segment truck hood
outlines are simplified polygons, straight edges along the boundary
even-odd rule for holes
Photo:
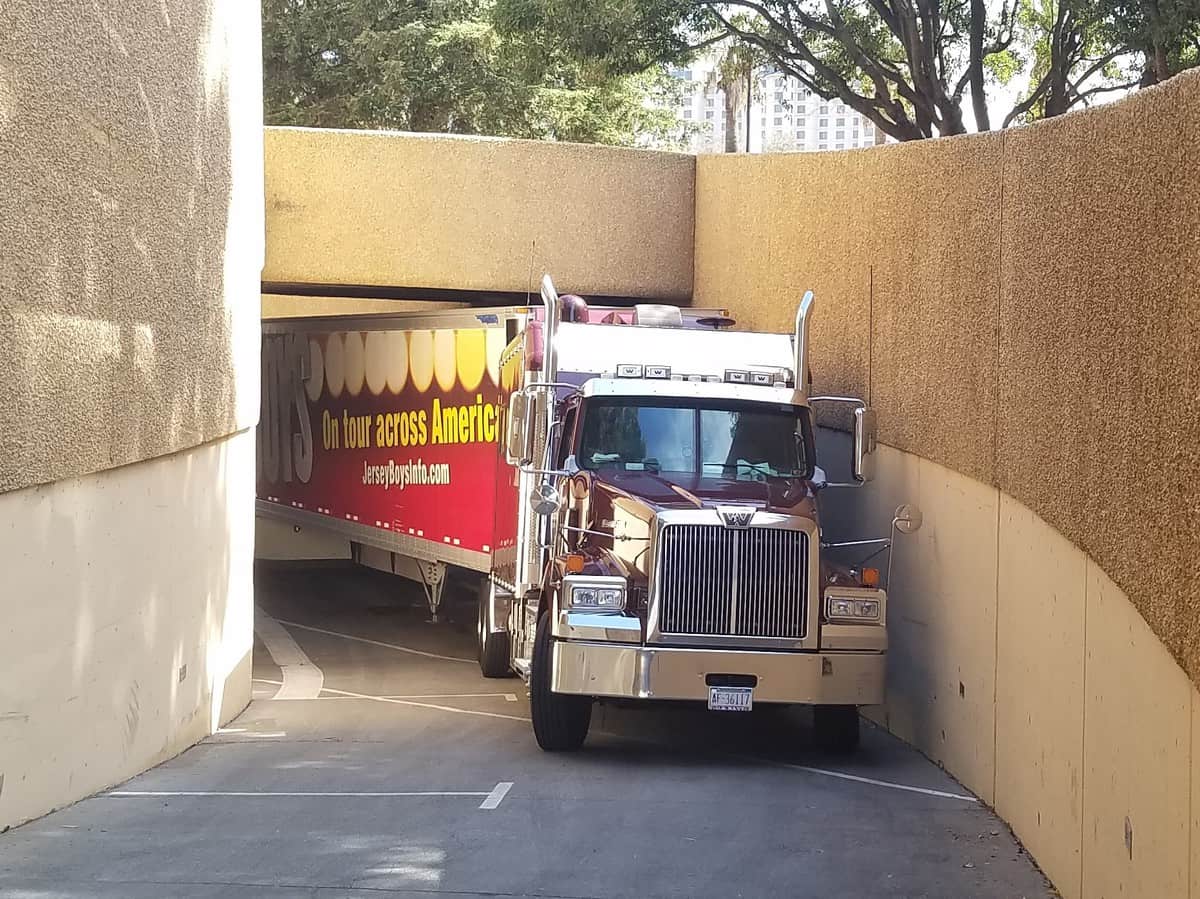
[[[752,481],[702,477],[670,472],[659,473],[604,469],[590,472],[596,493],[597,506],[609,506],[615,499],[633,500],[645,506],[650,513],[675,509],[699,509],[733,505],[748,506],[768,512],[812,518],[816,517],[815,495],[810,483],[802,479],[772,479],[765,481]]]

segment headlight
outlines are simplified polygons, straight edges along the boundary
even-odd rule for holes
[[[626,586],[622,578],[578,578],[566,577],[564,581],[564,593],[567,607],[577,610],[621,611],[625,608],[626,598]]]
[[[872,590],[873,596],[849,596],[827,595],[825,599],[825,612],[827,620],[848,623],[876,624],[881,622],[883,604],[877,593]]]

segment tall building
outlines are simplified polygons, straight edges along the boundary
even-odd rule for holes
[[[876,130],[873,123],[838,100],[825,101],[789,75],[773,70],[763,70],[755,74],[749,114],[751,152],[836,150],[870,146],[876,142]],[[725,93],[717,87],[715,72],[719,54],[711,54],[697,59],[690,67],[672,70],[670,74],[684,84],[677,111],[681,121],[696,128],[689,144],[692,152],[723,152],[725,145]],[[747,113],[744,105],[737,110],[735,118],[737,149],[745,153]]]

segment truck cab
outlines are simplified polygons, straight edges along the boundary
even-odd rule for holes
[[[824,557],[832,545],[822,543],[819,492],[827,485],[817,460],[813,405],[826,400],[847,406],[853,436],[852,485],[870,479],[875,419],[861,399],[809,396],[808,333],[813,305],[811,293],[800,302],[792,335],[730,331],[727,316],[649,305],[622,313],[591,309],[579,298],[560,298],[548,278],[543,281],[543,309],[514,334],[502,358],[503,472],[497,479],[497,548],[480,604],[479,659],[486,676],[519,673],[528,682],[535,739],[547,751],[571,750],[583,745],[594,700],[695,701],[721,712],[747,711],[760,704],[814,705],[817,741],[829,750],[848,751],[858,743],[858,706],[883,702],[886,649],[886,595],[873,568],[836,566]],[[852,543],[888,545],[883,539]]]

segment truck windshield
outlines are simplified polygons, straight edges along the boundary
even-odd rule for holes
[[[586,405],[577,455],[578,463],[585,469],[614,468],[630,471],[682,472],[702,477],[747,480],[807,477],[811,474],[808,448],[811,444],[807,413],[802,407],[763,403],[719,403],[711,400],[692,405],[678,400],[651,400],[597,397]]]

